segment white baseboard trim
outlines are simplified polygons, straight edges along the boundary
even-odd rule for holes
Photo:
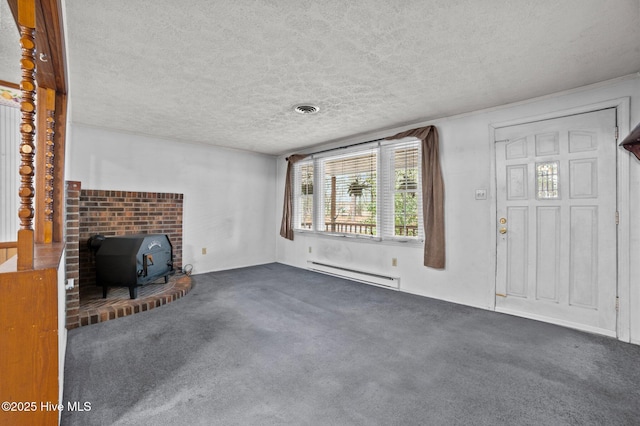
[[[497,312],[530,319],[553,324],[586,332],[617,338],[617,332],[614,330],[609,330],[596,327],[553,318],[519,311],[501,308],[496,308],[495,311]]]

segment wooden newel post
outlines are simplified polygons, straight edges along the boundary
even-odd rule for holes
[[[33,185],[34,168],[35,102],[35,70],[36,66],[35,55],[35,5],[34,0],[20,0],[18,4],[18,22],[20,29],[20,42],[22,51],[21,64],[21,87],[22,95],[21,110],[22,116],[20,129],[21,135],[20,155],[21,159],[19,171],[21,178],[21,184],[19,189],[20,205],[19,211],[20,227],[18,234],[18,270],[24,270],[33,269],[34,259],[34,236],[33,223],[34,213],[33,200],[35,193]]]

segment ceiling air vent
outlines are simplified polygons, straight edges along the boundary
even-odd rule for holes
[[[319,107],[313,105],[301,104],[302,105],[297,105],[294,107],[294,111],[301,114],[314,114],[318,112],[319,111]]]

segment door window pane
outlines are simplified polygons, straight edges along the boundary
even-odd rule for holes
[[[559,163],[557,161],[553,162],[536,163],[536,176],[537,198],[538,200],[547,199],[559,199],[559,193],[558,179],[559,171]]]

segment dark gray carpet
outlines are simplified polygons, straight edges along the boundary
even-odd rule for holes
[[[63,401],[91,402],[91,411],[62,413],[62,425],[494,425],[640,425],[640,347],[605,338],[547,324],[351,282],[279,264],[273,264],[194,276],[194,289],[183,299],[147,312],[69,331]]]

